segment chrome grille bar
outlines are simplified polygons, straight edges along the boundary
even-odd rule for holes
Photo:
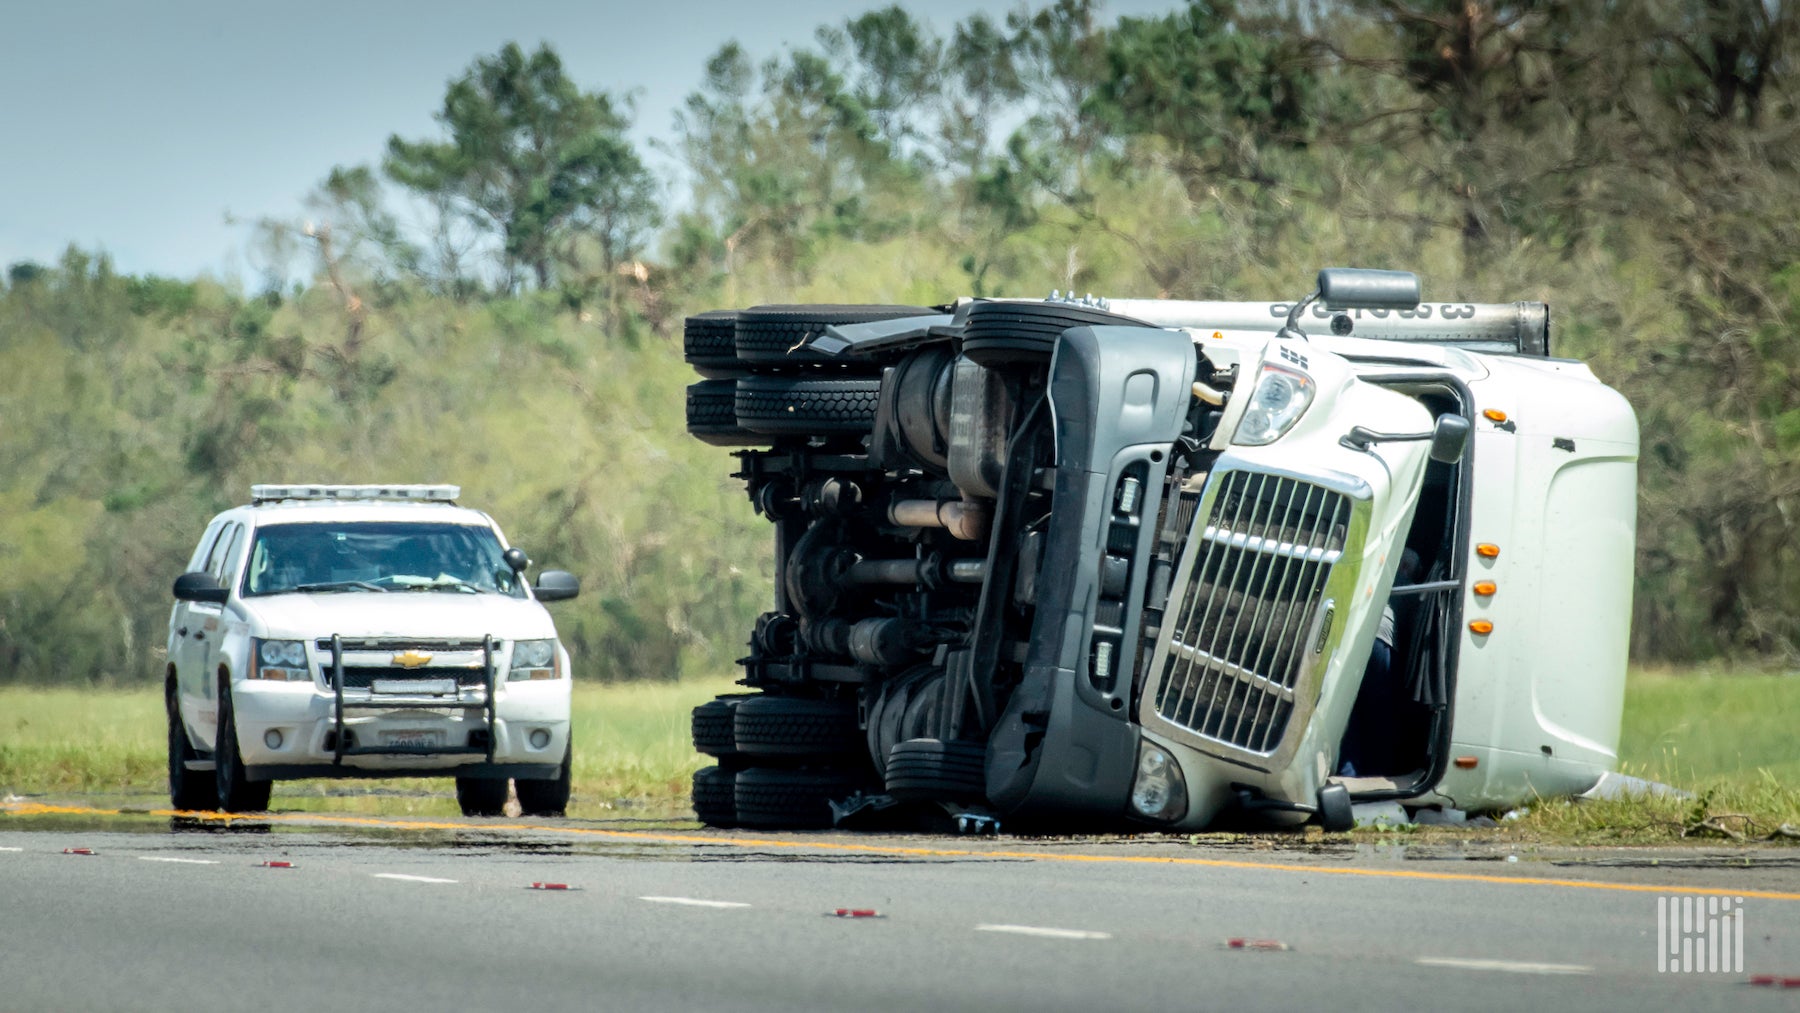
[[[1190,552],[1196,553],[1170,625],[1169,644],[1155,698],[1157,716],[1198,736],[1264,755],[1279,747],[1294,709],[1297,682],[1307,659],[1304,648],[1317,623],[1332,568],[1343,557],[1352,509],[1346,494],[1294,477],[1250,471],[1236,471],[1214,476],[1220,485]]]

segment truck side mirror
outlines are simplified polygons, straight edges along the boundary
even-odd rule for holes
[[[1450,464],[1459,462],[1463,457],[1472,427],[1468,419],[1460,415],[1446,413],[1438,417],[1432,436],[1429,454],[1431,460],[1441,463]]]
[[[229,592],[208,572],[188,572],[177,577],[173,584],[172,591],[174,597],[181,601],[223,604],[227,600]]]
[[[535,596],[539,602],[561,601],[574,598],[579,594],[580,586],[579,579],[570,572],[559,570],[549,570],[541,573],[534,589]]]

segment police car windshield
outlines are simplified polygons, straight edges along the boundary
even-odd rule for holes
[[[281,523],[258,528],[252,545],[242,591],[245,596],[302,593],[434,592],[463,594],[496,593],[520,599],[525,595],[518,576],[504,561],[502,548],[492,529],[474,525],[408,522]]]

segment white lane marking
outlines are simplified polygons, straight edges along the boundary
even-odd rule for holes
[[[19,847],[0,847],[0,852],[21,852],[24,850]]]
[[[373,878],[378,878],[401,881],[438,884],[454,884],[460,882],[454,879],[414,875],[390,873],[371,874]]]
[[[662,896],[640,896],[639,900],[654,903],[672,904],[713,908],[749,908],[751,904],[740,902],[709,900],[684,897]]]
[[[1089,930],[1069,929],[1005,924],[980,924],[975,927],[975,931],[997,932],[1058,939],[1099,940],[1112,938],[1109,933]]]
[[[210,864],[221,864],[218,860],[197,859],[171,856],[137,856],[139,860],[166,863],[191,864],[203,865]]]
[[[1474,959],[1435,957],[1422,957],[1415,961],[1418,965],[1464,969],[1547,975],[1582,975],[1592,973],[1593,967],[1585,965],[1523,962],[1488,959]]]

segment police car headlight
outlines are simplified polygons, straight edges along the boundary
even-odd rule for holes
[[[515,641],[512,652],[508,680],[531,680],[560,678],[560,671],[556,640],[552,639]]]
[[[306,668],[305,642],[292,640],[273,640],[257,639],[254,644],[254,662],[249,677],[277,681],[308,681],[312,677]]]
[[[1234,445],[1259,446],[1274,442],[1294,426],[1313,400],[1315,385],[1311,378],[1299,372],[1270,363],[1265,363],[1246,410],[1239,423],[1232,440]]]
[[[1132,808],[1143,818],[1164,823],[1176,823],[1187,814],[1188,801],[1184,775],[1174,757],[1166,750],[1147,741],[1141,744],[1137,773],[1130,800]]]

